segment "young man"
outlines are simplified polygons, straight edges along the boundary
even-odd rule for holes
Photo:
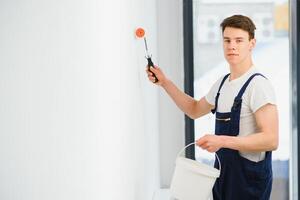
[[[217,152],[220,159],[222,168],[220,177],[217,179],[213,189],[213,194],[214,200],[266,200],[270,198],[272,182],[271,152],[278,148],[278,117],[274,91],[268,79],[258,72],[258,69],[253,66],[252,57],[252,51],[255,46],[256,41],[254,36],[254,32],[256,28],[252,21],[248,17],[240,15],[235,15],[225,19],[221,24],[223,39],[223,44],[224,56],[229,65],[230,74],[224,76],[217,80],[210,90],[207,95],[198,100],[196,100],[179,90],[164,74],[160,68],[156,66],[147,71],[149,80],[155,82],[154,74],[158,80],[155,84],[160,85],[169,95],[183,112],[191,118],[195,119],[205,115],[211,111],[216,115],[215,126],[215,134],[207,134],[197,140],[197,145],[202,148],[210,152]],[[217,162],[215,162],[215,167],[219,167]]]

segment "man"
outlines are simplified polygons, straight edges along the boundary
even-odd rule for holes
[[[240,15],[234,15],[223,20],[221,24],[222,31],[224,56],[229,65],[230,74],[224,76],[217,80],[210,90],[207,95],[198,100],[196,100],[179,90],[164,74],[160,68],[156,66],[147,71],[149,80],[165,89],[165,90],[183,112],[194,120],[207,114],[211,111],[216,115],[215,134],[207,134],[200,138],[196,141],[198,146],[210,152],[216,152],[220,159],[222,168],[220,177],[217,179],[213,189],[213,194],[214,200],[255,200],[257,199],[266,200],[270,198],[272,183],[271,151],[278,149],[278,117],[274,91],[268,79],[258,72],[252,61],[252,52],[256,42],[254,33],[256,28],[250,18]],[[219,164],[215,161],[215,167],[219,168]],[[156,83],[154,75],[158,78]]]

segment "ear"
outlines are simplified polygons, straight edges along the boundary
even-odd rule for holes
[[[254,38],[250,40],[250,46],[249,50],[252,51],[253,47],[254,48],[256,44],[256,39]]]

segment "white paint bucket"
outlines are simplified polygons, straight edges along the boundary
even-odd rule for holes
[[[171,189],[171,196],[179,200],[208,200],[211,195],[213,186],[217,178],[220,176],[221,164],[217,154],[215,154],[220,166],[220,170],[206,164],[195,161],[181,156],[182,152],[189,146],[196,143],[191,143],[183,148],[179,153],[176,160],[176,165],[172,180],[171,186],[170,191]]]

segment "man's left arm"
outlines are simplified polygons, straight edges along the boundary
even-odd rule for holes
[[[236,136],[227,136],[223,135],[219,136],[215,135],[206,135],[197,140],[197,145],[206,150],[210,152],[215,152],[222,148],[227,148],[236,150],[244,152],[256,152],[269,151],[276,150],[278,146],[278,114],[276,105],[270,104],[266,104],[260,108],[254,113],[259,132],[246,136],[234,137]]]

